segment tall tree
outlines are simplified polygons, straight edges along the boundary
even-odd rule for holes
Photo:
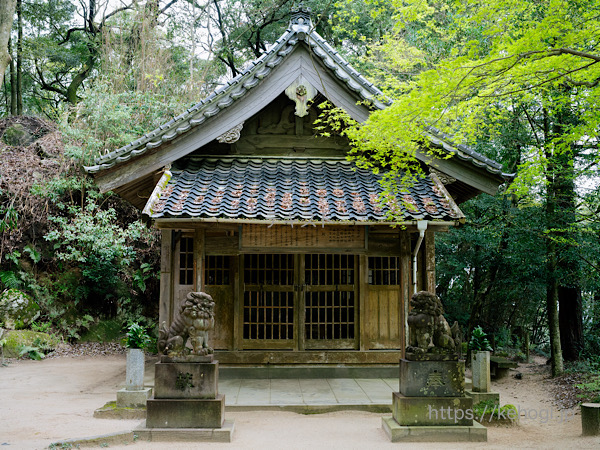
[[[566,233],[578,225],[572,203],[574,174],[567,173],[569,168],[578,168],[580,164],[573,146],[589,149],[596,147],[600,125],[600,51],[598,43],[600,0],[495,0],[483,3],[469,2],[407,0],[397,7],[397,30],[375,56],[384,58],[385,66],[398,69],[389,80],[394,103],[386,110],[372,114],[365,124],[349,124],[344,133],[353,141],[357,163],[366,167],[382,165],[404,174],[411,168],[415,150],[425,129],[431,124],[454,136],[457,140],[474,145],[487,134],[496,135],[499,131],[493,124],[506,122],[519,107],[519,115],[530,123],[530,132],[535,141],[530,147],[523,149],[525,156],[512,190],[524,201],[546,203],[548,274],[547,305],[553,357],[553,373],[558,374],[562,368],[557,304],[564,285],[561,276],[569,262],[560,252],[573,242]],[[437,59],[423,57],[415,61],[415,55],[421,54],[410,31],[420,30],[419,36],[431,36],[444,50]],[[560,306],[573,310],[562,328],[580,328],[578,303],[571,300]],[[600,156],[596,153],[588,161],[588,167],[596,167]],[[573,274],[568,284],[577,292],[577,275]],[[386,49],[403,49],[404,59]],[[413,71],[398,80],[397,73],[407,73],[406,66]]]
[[[11,57],[8,51],[8,44],[13,23],[16,4],[16,0],[3,0],[0,6],[0,84],[2,84],[4,79],[4,75],[11,59]]]

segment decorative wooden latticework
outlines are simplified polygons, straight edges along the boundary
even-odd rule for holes
[[[243,304],[243,339],[248,340],[279,341],[288,341],[293,345],[294,331],[294,255],[265,254],[255,255],[244,255],[244,280],[245,286]]]
[[[305,281],[306,285],[305,304],[305,337],[306,341],[343,340],[348,341],[348,345],[352,346],[351,342],[355,337],[355,255],[310,254],[305,256]]]

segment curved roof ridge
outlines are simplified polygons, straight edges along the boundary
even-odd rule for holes
[[[86,171],[93,174],[109,169],[136,156],[142,155],[150,150],[172,141],[179,136],[204,123],[207,119],[217,115],[243,97],[266,77],[292,52],[299,42],[304,42],[311,53],[317,56],[330,71],[360,97],[371,102],[376,109],[383,109],[391,103],[386,101],[383,92],[363,76],[324,39],[316,31],[310,19],[310,9],[301,6],[293,10],[289,26],[281,36],[258,58],[248,63],[240,73],[226,82],[196,104],[157,128],[120,148],[96,157],[93,165],[84,167]],[[433,127],[429,127],[427,133],[434,143],[457,155],[462,160],[467,161],[479,167],[483,167],[490,173],[511,179],[515,175],[502,172],[502,166],[494,161],[461,144],[455,144],[450,137]]]

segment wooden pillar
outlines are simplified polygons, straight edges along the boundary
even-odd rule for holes
[[[194,255],[195,291],[205,291],[205,281],[204,277],[205,273],[204,266],[205,268],[205,230],[202,228],[195,230],[194,239]]]
[[[358,265],[359,271],[358,275],[359,297],[359,349],[363,351],[367,350],[369,341],[367,320],[368,320],[366,300],[367,302],[367,297],[366,292],[368,284],[368,258],[365,254],[358,257]]]
[[[401,318],[402,330],[401,335],[402,337],[401,352],[403,358],[408,340],[408,328],[406,324],[406,319],[408,315],[410,298],[412,294],[412,271],[411,264],[412,260],[411,251],[411,241],[409,232],[405,230],[402,230],[399,237],[400,241],[400,290],[399,301],[401,302],[400,309],[402,313]]]
[[[173,313],[171,308],[172,302],[173,279],[172,276],[173,251],[172,246],[172,231],[163,229],[161,232],[161,260],[160,283],[159,312],[159,325],[166,321],[167,326],[169,326],[172,320]]]
[[[435,258],[435,233],[432,231],[426,231],[425,235],[424,244],[425,249],[424,256],[424,289],[435,294],[436,290]]]
[[[243,347],[242,343],[243,311],[242,302],[244,294],[244,269],[243,264],[244,258],[244,254],[240,254],[236,257],[237,269],[234,275],[234,315],[233,338],[233,344],[234,350],[241,350]]]

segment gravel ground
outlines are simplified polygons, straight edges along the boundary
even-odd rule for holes
[[[92,418],[94,410],[115,399],[117,390],[123,385],[125,377],[125,356],[121,347],[91,345],[63,350],[62,356],[36,361],[23,360],[13,361],[0,369],[0,446],[18,449],[42,449],[57,441],[129,431],[140,425],[140,420],[113,420]],[[107,441],[108,448],[164,449],[168,446],[169,450],[197,448],[298,449],[333,449],[398,448],[398,444],[391,444],[381,428],[382,414],[351,411],[312,415],[272,411],[226,412],[226,419],[235,421],[235,430],[232,444],[196,444]],[[537,360],[529,364],[522,364],[518,370],[523,376],[519,381],[512,376],[493,384],[494,389],[501,393],[501,404],[513,403],[520,411],[520,426],[488,426],[488,443],[411,444],[411,448],[437,449],[454,448],[468,449],[485,448],[561,448],[600,449],[600,438],[581,438],[581,424],[577,407],[559,409],[552,391],[556,384],[549,378],[548,367]]]

